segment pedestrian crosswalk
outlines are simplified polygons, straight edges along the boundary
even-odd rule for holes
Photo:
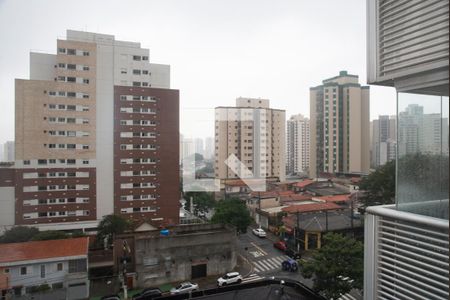
[[[344,295],[343,295],[339,298],[337,299],[340,300],[357,300],[357,298],[356,298],[350,294],[349,293]]]
[[[256,261],[252,261],[252,262],[254,266],[254,270],[256,273],[265,272],[271,270],[277,269],[281,269],[281,265],[283,261],[289,258],[288,256],[284,255],[274,257],[260,260]]]
[[[252,282],[255,281],[263,279],[264,278],[256,274],[250,274],[252,275],[247,276],[249,277],[243,278],[242,283]]]

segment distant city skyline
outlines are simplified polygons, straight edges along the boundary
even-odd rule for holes
[[[98,14],[105,9],[104,3],[80,0],[75,3],[44,0],[37,2],[0,0],[0,33],[3,42],[0,51],[0,96],[2,107],[0,114],[0,144],[14,139],[14,78],[28,78],[29,68],[28,63],[30,50],[55,53],[55,39],[64,36],[66,29],[83,30],[114,35],[121,40],[141,42],[143,48],[151,48],[150,59],[171,66],[171,87],[180,90],[180,132],[187,137],[201,137],[214,136],[214,106],[232,106],[236,98],[242,96],[270,99],[273,106],[285,110],[288,117],[300,113],[309,118],[309,87],[319,85],[322,79],[332,76],[342,70],[359,75],[361,84],[366,84],[366,58],[365,1],[353,0],[343,3],[332,1],[285,1],[275,4],[271,1],[237,1],[215,2],[203,0],[158,2],[150,1],[137,1],[127,7],[132,13],[123,14],[124,1],[108,1],[108,13]],[[393,88],[373,86],[371,90],[371,120],[381,115],[395,114],[395,92]],[[35,18],[48,14],[48,6],[54,12],[51,18]],[[20,26],[13,26],[20,20]],[[140,21],[145,19],[145,27]]]

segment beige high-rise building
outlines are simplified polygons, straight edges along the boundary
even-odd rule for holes
[[[370,161],[370,134],[369,105],[369,86],[361,86],[358,82],[358,76],[349,74],[345,71],[341,71],[338,76],[324,80],[322,85],[310,88],[310,166],[309,171],[312,178],[320,177],[321,173],[368,173]]]
[[[269,100],[264,99],[242,98],[236,98],[236,107],[215,107],[215,174],[216,178],[224,179],[231,178],[259,178],[276,177],[283,181],[285,177],[285,111],[277,109],[270,108]],[[245,172],[245,168],[240,168],[236,173],[224,162],[233,154],[242,162],[249,172]]]
[[[149,50],[141,47],[140,43],[120,41],[109,35],[68,30],[66,40],[57,40],[56,54],[30,53],[30,79],[15,79],[16,108],[15,131],[16,142],[15,205],[15,224],[45,225],[49,228],[66,229],[95,227],[104,215],[115,214],[134,220],[145,220],[156,225],[178,223],[179,213],[178,193],[173,189],[179,185],[179,151],[178,147],[179,131],[179,91],[170,89],[170,67],[149,62]]]
[[[310,153],[310,126],[309,119],[300,114],[291,116],[291,118],[287,122],[287,173],[291,174],[308,173]]]

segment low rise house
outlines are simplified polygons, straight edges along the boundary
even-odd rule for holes
[[[47,299],[84,299],[89,297],[89,284],[87,267],[88,261],[88,253],[89,237],[81,237],[72,239],[36,241],[17,243],[0,244],[0,282],[1,295],[5,296],[9,293],[18,296],[29,294],[39,291],[47,291]]]

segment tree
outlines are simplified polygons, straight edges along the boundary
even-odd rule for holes
[[[384,165],[379,167],[376,171],[372,173],[367,177],[363,178],[359,186],[360,190],[365,191],[362,194],[361,200],[364,208],[368,206],[388,204],[394,203],[395,199],[395,161],[393,160],[388,162]]]
[[[37,241],[48,240],[52,240],[65,239],[70,237],[69,235],[62,231],[42,231],[33,236],[34,237],[30,240]]]
[[[11,243],[26,242],[31,240],[35,235],[39,233],[39,231],[37,228],[24,226],[16,226],[4,232],[3,236],[0,238],[0,242],[3,243]]]
[[[239,232],[246,232],[247,227],[251,224],[252,220],[244,202],[237,198],[230,198],[219,201],[215,209],[215,213],[211,220],[212,223],[217,223],[230,224],[236,227]]]
[[[363,256],[364,251],[362,243],[354,239],[346,237],[340,234],[332,233],[328,233],[322,238],[324,239],[322,248],[317,251],[313,254],[313,260],[301,262],[303,277],[310,278],[314,276],[314,289],[322,294],[328,299],[337,299],[342,295],[348,293],[352,288],[363,289],[363,271],[364,267]]]
[[[183,195],[186,201],[185,208],[189,210],[190,210],[190,206],[191,198],[192,196],[194,211],[190,213],[193,213],[197,216],[200,212],[204,214],[208,212],[213,208],[215,207],[216,203],[216,202],[212,193],[204,192],[187,192]]]
[[[108,241],[108,245],[112,243],[113,235],[123,233],[131,227],[131,223],[127,220],[117,215],[105,215],[100,222],[98,227],[97,240],[98,243],[102,243],[106,237]]]

